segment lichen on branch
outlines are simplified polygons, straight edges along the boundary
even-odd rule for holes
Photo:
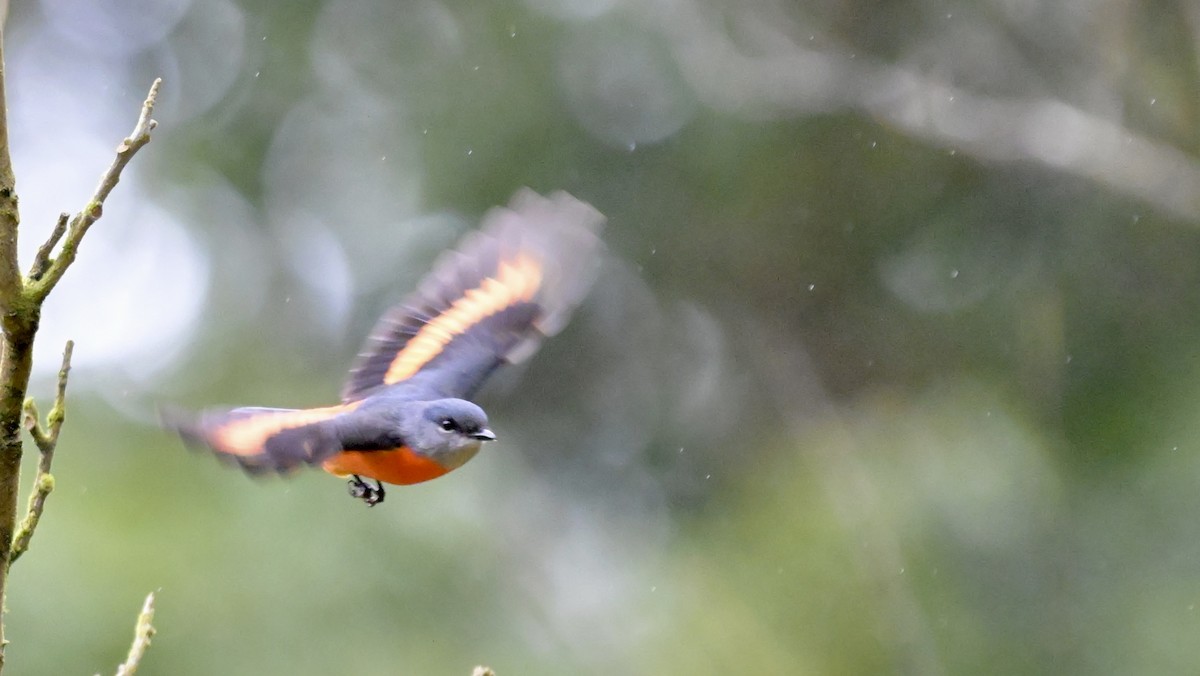
[[[156,630],[152,624],[155,608],[155,593],[151,592],[146,598],[135,626],[135,635],[126,659],[117,669],[116,676],[134,676]]]
[[[48,496],[53,491],[55,483],[50,470],[60,431],[65,418],[65,396],[74,344],[69,340],[65,347],[57,382],[57,390],[53,406],[47,417],[46,424],[42,425],[36,405],[32,398],[25,399],[24,424],[39,450],[40,455],[38,467],[25,515],[14,537],[9,557],[9,565],[16,561],[28,548],[30,541],[39,522]]]

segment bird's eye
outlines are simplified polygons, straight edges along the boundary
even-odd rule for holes
[[[440,421],[440,426],[442,430],[447,431],[454,431],[457,427],[454,421],[450,418],[446,418]]]

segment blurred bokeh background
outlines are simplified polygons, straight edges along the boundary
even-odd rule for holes
[[[158,635],[142,667],[147,674],[464,674],[484,662],[504,676],[539,674],[1191,673],[1200,666],[1200,63],[1200,6],[1193,2],[645,0],[43,0],[14,6],[7,34],[7,80],[26,263],[61,211],[81,208],[154,78],[164,77],[157,135],[130,168],[46,309],[33,392],[46,402],[64,339],[77,340],[68,414],[45,520],[10,581],[7,658],[13,674],[96,673],[121,661],[144,593],[159,589]],[[437,254],[520,186],[573,192],[608,214],[609,261],[571,326],[534,359],[494,380],[480,397],[501,440],[460,471],[424,485],[393,489],[384,505],[368,511],[325,474],[256,482],[185,449],[155,425],[158,404],[315,406],[335,401],[343,374],[377,315],[412,288]]]

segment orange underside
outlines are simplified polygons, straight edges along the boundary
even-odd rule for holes
[[[322,466],[325,471],[338,476],[358,475],[393,484],[415,484],[436,478],[448,472],[447,468],[430,459],[415,453],[407,447],[401,447],[396,449],[383,451],[343,451],[324,462]]]

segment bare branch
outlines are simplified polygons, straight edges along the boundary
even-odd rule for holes
[[[135,629],[135,636],[125,662],[118,667],[116,676],[134,676],[142,658],[150,644],[152,638],[156,631],[152,624],[154,613],[155,594],[151,592],[146,598],[141,612],[138,617]]]
[[[9,556],[9,566],[28,550],[29,544],[44,509],[46,499],[55,487],[55,481],[50,469],[62,425],[65,419],[65,397],[73,350],[73,341],[68,341],[65,346],[57,383],[57,390],[53,406],[47,417],[46,426],[41,425],[38,411],[33,399],[26,399],[24,407],[24,422],[40,452],[38,468],[25,515],[14,537]]]
[[[52,251],[65,234],[70,216],[67,212],[62,212],[49,238],[39,248],[30,269],[29,278],[34,281],[41,278],[50,264]]]
[[[151,133],[158,124],[151,117],[162,81],[160,77],[154,81],[144,102],[138,120],[132,133],[118,147],[114,161],[103,175],[92,197],[84,208],[71,219],[59,255],[50,261],[40,279],[31,280],[29,291],[35,301],[41,301],[51,291],[74,260],[80,243],[87,231],[102,215],[104,202],[119,181],[122,171],[137,152],[151,140]],[[2,263],[3,240],[0,240],[0,263]],[[0,273],[0,294],[2,290],[3,277]],[[0,191],[4,177],[0,174]],[[0,201],[0,219],[3,205]]]
[[[17,196],[15,188],[15,178],[9,149],[6,105],[2,104],[6,100],[5,89],[5,67],[3,61],[3,36],[0,34],[0,311],[7,315],[13,306],[17,303],[22,290],[18,258],[17,234],[19,222],[19,213]],[[2,22],[6,22],[8,3],[4,1]]]

